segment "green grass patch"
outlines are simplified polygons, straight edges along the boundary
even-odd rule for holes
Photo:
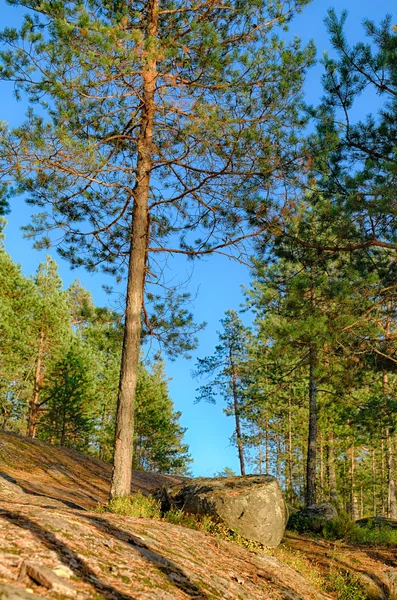
[[[328,591],[335,594],[337,600],[366,600],[368,597],[368,593],[365,587],[355,575],[349,572],[339,571],[335,569],[331,569],[327,578],[326,585],[326,591]]]
[[[341,514],[338,518],[328,521],[316,519],[313,526],[313,519],[301,518],[294,520],[292,528],[289,524],[288,528],[301,534],[308,534],[313,537],[319,537],[331,540],[342,540],[349,544],[369,546],[397,547],[397,529],[384,524],[369,520],[366,525],[358,525],[345,514]]]
[[[161,502],[150,496],[146,496],[140,492],[133,495],[121,497],[116,497],[111,500],[105,505],[100,505],[96,508],[98,512],[108,512],[124,516],[146,518],[157,519],[161,519]]]

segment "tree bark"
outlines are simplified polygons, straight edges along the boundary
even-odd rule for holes
[[[331,429],[328,440],[328,474],[329,486],[330,500],[337,506],[339,505],[339,501],[337,489],[337,484],[335,464],[335,450],[334,433],[333,429]]]
[[[137,180],[133,195],[133,208],[131,232],[126,304],[124,337],[121,364],[116,421],[113,469],[110,494],[111,498],[130,495],[132,472],[134,412],[138,365],[140,350],[141,324],[147,254],[149,238],[149,219],[148,206],[151,171],[153,164],[153,126],[155,110],[155,90],[157,67],[153,44],[148,43],[157,36],[158,0],[149,0],[147,4],[146,31],[147,50],[144,51],[142,61],[142,108],[140,130],[137,148]]]
[[[356,520],[359,518],[358,503],[356,491],[355,474],[355,448],[353,442],[350,449],[350,511],[352,520]]]
[[[317,499],[316,488],[316,466],[317,444],[317,389],[316,372],[317,352],[313,342],[310,347],[309,358],[309,424],[308,441],[307,458],[306,481],[306,497],[305,499],[306,507],[316,503]]]
[[[294,492],[293,483],[293,453],[292,430],[292,406],[291,399],[289,396],[288,401],[288,467],[289,489],[289,493],[290,501],[292,502],[295,496]]]
[[[385,516],[386,512],[385,501],[385,462],[384,441],[382,436],[381,445],[381,506],[382,516]]]
[[[269,430],[268,413],[266,409],[265,422],[265,460],[266,474],[270,474],[270,465],[269,446]]]
[[[319,495],[321,500],[323,500],[324,492],[324,449],[323,438],[320,432],[319,439],[319,451],[320,449],[319,455],[320,487],[320,493]]]
[[[28,419],[27,438],[35,438],[37,431],[37,423],[39,410],[40,406],[39,401],[39,396],[42,383],[42,369],[44,350],[45,334],[44,330],[41,330],[37,358],[33,389],[32,397],[30,402]]]
[[[376,467],[375,454],[375,450],[373,447],[372,452],[372,495],[373,515],[376,516],[377,514],[376,493]]]
[[[393,449],[392,438],[388,427],[385,431],[386,435],[387,468],[387,516],[392,519],[397,519],[397,510],[396,489],[394,475],[394,470],[395,466],[394,461],[394,454]]]
[[[240,414],[240,410],[238,398],[237,381],[237,373],[236,368],[234,364],[232,355],[230,353],[230,362],[232,369],[232,374],[233,378],[232,383],[233,399],[235,420],[236,440],[237,440],[238,454],[240,466],[240,471],[242,476],[246,475],[242,436]]]

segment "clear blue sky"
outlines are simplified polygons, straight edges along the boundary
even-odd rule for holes
[[[194,401],[197,384],[190,375],[196,360],[179,359],[173,363],[167,362],[170,394],[177,410],[182,411],[182,425],[188,428],[186,439],[194,460],[193,471],[195,475],[210,476],[228,466],[238,471],[238,463],[235,448],[230,446],[229,439],[233,431],[233,420],[222,414],[222,400],[215,406],[202,403],[195,406]],[[212,354],[216,343],[220,320],[227,309],[238,309],[243,299],[240,285],[249,283],[249,276],[245,267],[221,257],[214,256],[196,263],[191,276],[191,265],[179,260],[174,263],[177,279],[191,277],[189,289],[196,298],[192,308],[197,322],[205,321],[209,324],[199,337],[199,346],[194,356],[202,357]],[[351,44],[362,38],[362,20],[368,18],[379,21],[388,13],[392,13],[397,23],[397,8],[393,0],[336,0],[312,0],[312,2],[291,25],[291,33],[299,36],[305,42],[313,38],[317,47],[318,59],[330,47],[323,20],[328,8],[332,6],[340,13],[344,9],[350,11],[346,31]],[[33,250],[30,242],[22,237],[19,227],[29,221],[29,211],[22,199],[13,200],[11,213],[7,218],[9,223],[6,233],[6,246],[13,259],[21,264],[25,274],[32,274],[36,269],[38,264],[44,257],[44,253]],[[91,292],[97,305],[105,305],[110,301],[101,288],[106,281],[102,274],[91,275],[82,270],[71,271],[68,264],[54,255],[60,267],[60,272],[66,288],[76,277]],[[16,124],[23,118],[24,106],[13,99],[10,86],[0,82],[1,105],[0,120]],[[306,84],[306,90],[310,102],[315,103],[321,94],[321,64],[309,71]],[[2,26],[18,24],[21,12],[0,0]],[[364,99],[360,108],[363,112],[370,111]]]

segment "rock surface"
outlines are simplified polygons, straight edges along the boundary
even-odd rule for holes
[[[23,580],[26,575],[30,577],[34,581],[40,585],[61,595],[73,598],[77,595],[75,588],[68,582],[63,580],[52,570],[47,567],[31,561],[23,561],[20,572],[19,579]]]
[[[18,578],[23,561],[30,561],[47,568],[73,586],[77,593],[77,600],[265,600],[336,600],[339,596],[326,585],[331,570],[356,576],[362,573],[368,576],[386,592],[388,599],[395,592],[397,565],[395,548],[363,548],[287,533],[282,543],[275,550],[250,551],[234,543],[223,541],[212,535],[159,520],[125,517],[92,511],[98,500],[105,501],[109,486],[110,466],[73,451],[58,448],[0,432],[0,480],[9,482],[0,493],[0,600],[31,600],[38,598],[57,600],[64,596],[39,584],[27,577],[21,582]],[[164,484],[176,484],[179,479],[142,472],[134,472],[134,488],[146,493],[157,489]]]
[[[3,584],[0,584],[0,600],[38,600],[43,597],[41,597],[17,587]]]
[[[185,484],[163,488],[159,495],[162,501],[165,510],[172,508],[180,509],[189,514],[208,515],[223,522],[229,527],[237,531],[244,537],[260,542],[269,547],[275,547],[280,543],[285,531],[287,516],[287,509],[279,484],[274,477],[267,475],[248,475],[250,476],[212,479],[198,479]]]

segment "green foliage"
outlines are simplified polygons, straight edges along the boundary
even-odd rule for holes
[[[40,439],[63,446],[73,447],[81,450],[88,450],[95,422],[92,414],[96,392],[96,378],[95,359],[89,348],[78,339],[72,339],[70,345],[63,354],[51,367],[43,393],[46,403],[46,410],[40,422]]]
[[[182,413],[174,411],[173,403],[169,397],[163,362],[158,362],[153,364],[151,372],[141,364],[139,370],[136,397],[136,412],[135,439],[134,467],[139,469],[157,471],[178,475],[188,475],[188,466],[191,461],[187,445],[183,443],[183,436],[186,430],[178,423]]]
[[[348,514],[342,512],[337,518],[327,521],[324,525],[321,532],[323,537],[333,540],[350,539],[356,527],[357,527],[354,522]]]
[[[361,583],[359,578],[350,572],[346,572],[335,569],[331,569],[327,577],[326,590],[335,594],[337,600],[366,600],[368,597],[368,593],[364,585]]]
[[[386,526],[376,527],[367,526],[363,527],[355,525],[346,537],[347,541],[352,544],[362,545],[372,547],[378,546],[383,547],[397,548],[397,530]]]
[[[22,0],[18,4],[30,8],[19,27],[8,27],[1,33],[0,78],[13,82],[16,97],[28,100],[27,120],[18,127],[1,129],[0,142],[1,168],[14,179],[13,194],[25,194],[29,203],[38,209],[25,233],[37,239],[36,246],[46,248],[53,242],[55,228],[62,233],[56,242],[59,253],[75,266],[84,266],[91,271],[101,269],[120,282],[128,271],[126,258],[131,237],[141,136],[146,117],[152,111],[148,173],[148,205],[149,215],[144,334],[160,338],[172,355],[193,349],[197,329],[186,306],[187,296],[170,289],[166,260],[158,256],[182,254],[189,258],[223,250],[232,255],[235,244],[245,254],[244,238],[251,233],[254,213],[266,218],[271,208],[265,198],[273,198],[276,207],[282,194],[280,181],[291,182],[301,167],[301,138],[305,125],[302,92],[305,71],[315,58],[313,45],[303,48],[298,38],[286,42],[283,30],[310,0],[299,0],[290,5],[278,0],[262,2],[233,0],[226,12],[204,4],[187,11],[183,1],[163,1],[153,30],[146,5],[111,5],[102,1],[35,4]],[[144,73],[155,56],[156,84],[153,98],[147,99]],[[160,283],[165,292],[155,293],[148,286]]]
[[[100,512],[109,512],[124,516],[144,518],[159,519],[161,518],[160,502],[156,500],[151,496],[144,495],[140,492],[133,495],[125,497],[116,497],[112,499],[105,505],[100,505],[97,510]]]
[[[79,449],[96,455],[105,460],[112,460],[115,418],[123,334],[122,317],[108,308],[96,308],[89,293],[76,281],[67,290],[63,290],[56,263],[48,257],[39,267],[34,278],[24,277],[9,255],[0,246],[0,340],[2,347],[0,358],[0,427],[24,433],[33,408],[37,409],[34,433],[42,440]],[[179,474],[187,474],[191,459],[183,439],[185,429],[178,423],[182,413],[176,411],[169,396],[163,362],[157,361],[149,367],[139,364],[135,443],[135,468]],[[32,397],[36,402],[32,408]]]
[[[182,510],[178,509],[173,509],[165,513],[163,517],[167,522],[211,534],[220,539],[235,543],[251,551],[266,551],[266,547],[262,543],[243,537],[235,530],[231,529],[226,525],[208,515],[194,515],[186,513]]]

